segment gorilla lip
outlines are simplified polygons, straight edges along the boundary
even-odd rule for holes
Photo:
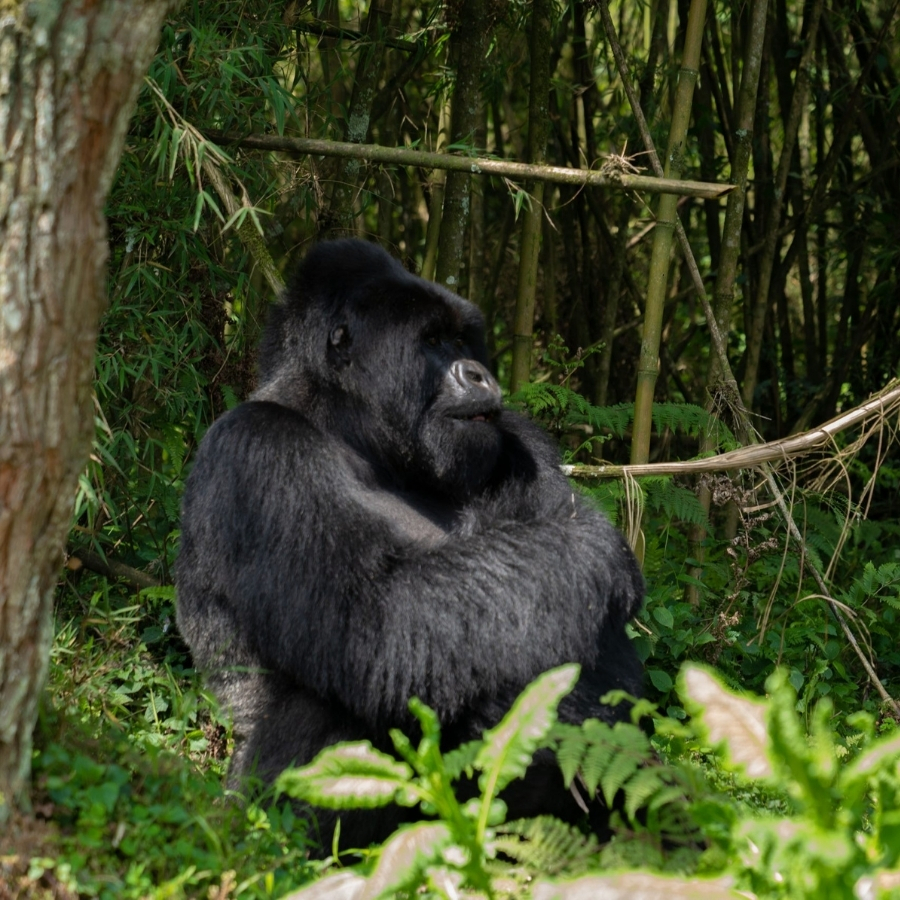
[[[468,415],[456,417],[458,420],[470,422],[493,423],[499,414],[495,411],[482,411]]]

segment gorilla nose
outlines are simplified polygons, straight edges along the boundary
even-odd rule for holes
[[[453,379],[464,394],[474,391],[482,391],[493,399],[499,400],[501,396],[501,391],[498,384],[485,366],[474,360],[456,360],[451,364],[450,373]]]

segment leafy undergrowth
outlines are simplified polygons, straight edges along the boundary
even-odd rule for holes
[[[890,721],[863,712],[839,714],[828,696],[808,708],[784,668],[768,679],[766,701],[731,692],[711,669],[686,665],[671,692],[685,719],[664,715],[648,700],[634,704],[634,723],[565,725],[556,722],[556,705],[578,676],[576,666],[554,670],[529,687],[503,721],[477,741],[447,753],[441,751],[439,722],[425,706],[413,703],[423,733],[418,745],[395,731],[396,759],[362,744],[326,750],[308,767],[285,774],[279,786],[296,799],[344,809],[395,802],[419,807],[428,820],[403,828],[377,848],[311,862],[315,834],[282,795],[258,805],[222,788],[229,738],[189,668],[172,625],[171,595],[154,588],[135,603],[111,592],[94,593],[77,608],[61,608],[47,703],[41,719],[35,761],[35,818],[12,824],[13,841],[0,854],[0,897],[209,898],[290,896],[300,900],[337,896],[355,900],[380,897],[519,897],[537,900],[646,896],[693,897],[876,898],[900,891],[900,736]],[[611,805],[612,838],[603,844],[585,830],[547,818],[509,822],[499,792],[522,772],[539,747],[556,752],[563,780],[588,803]],[[463,777],[479,785],[478,797],[464,802],[456,797],[456,782]]]
[[[729,691],[709,668],[685,666],[679,678],[679,695],[693,716],[691,729],[670,718],[655,717],[657,745],[668,753],[669,765],[655,767],[648,747],[642,756],[633,725],[588,722],[580,728],[554,729],[556,704],[577,680],[577,667],[569,666],[544,674],[525,691],[503,721],[470,746],[443,756],[436,717],[419,703],[411,704],[424,733],[417,749],[400,733],[391,734],[401,763],[361,742],[326,749],[309,766],[283,774],[279,785],[291,795],[331,808],[375,807],[392,802],[420,806],[440,819],[402,828],[384,844],[374,867],[326,875],[321,881],[292,895],[292,900],[313,900],[339,890],[346,900],[388,896],[457,897],[470,891],[479,896],[529,896],[536,900],[662,896],[679,898],[748,896],[845,900],[894,895],[900,888],[900,733],[875,739],[872,718],[859,713],[849,725],[856,731],[857,753],[844,754],[833,730],[831,701],[823,700],[815,710],[811,735],[806,735],[796,710],[797,695],[783,669],[768,679],[769,700],[761,701]],[[569,784],[578,777],[589,798],[600,792],[611,806],[621,794],[625,827],[601,853],[591,839],[548,819],[506,824],[498,791],[513,778],[521,777],[535,749],[555,746]],[[629,830],[657,849],[683,841],[682,852],[668,853],[668,865],[646,853],[635,860],[645,871],[609,872],[628,863],[615,849]],[[754,803],[717,791],[707,776],[719,764],[756,798]],[[452,786],[461,773],[477,774],[481,796],[463,805],[457,803]]]
[[[40,840],[30,840],[23,822],[9,830],[20,835],[0,851],[0,897],[99,897],[103,898],[226,897],[278,897],[312,877],[317,864],[308,863],[308,826],[287,803],[259,805],[225,790],[223,782],[229,735],[190,668],[173,625],[171,590],[151,589],[135,602],[106,589],[60,611],[45,702],[36,736],[32,828],[39,827]]]

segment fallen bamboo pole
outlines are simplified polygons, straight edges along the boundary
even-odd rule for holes
[[[617,171],[615,165],[604,165],[599,171],[555,166],[535,165],[480,157],[428,152],[400,147],[385,147],[377,145],[271,135],[233,135],[209,130],[204,133],[207,138],[222,146],[237,145],[243,148],[358,159],[373,162],[412,166],[540,181],[698,197],[706,199],[720,199],[733,190],[733,185],[660,178]]]

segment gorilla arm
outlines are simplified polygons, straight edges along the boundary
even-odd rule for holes
[[[299,414],[274,404],[252,403],[238,408],[213,427],[197,462],[185,503],[185,522],[214,520],[209,536],[219,551],[208,567],[205,553],[192,551],[190,580],[224,598],[243,640],[256,644],[262,665],[287,675],[325,699],[335,700],[373,726],[405,721],[409,697],[418,696],[448,723],[479,696],[518,690],[544,670],[569,661],[594,664],[601,630],[612,623],[621,627],[641,603],[644,582],[624,540],[600,514],[557,504],[554,516],[523,521],[479,515],[474,532],[412,540],[410,518],[398,531],[365,496],[366,490],[342,459],[340,445],[318,432]]]

